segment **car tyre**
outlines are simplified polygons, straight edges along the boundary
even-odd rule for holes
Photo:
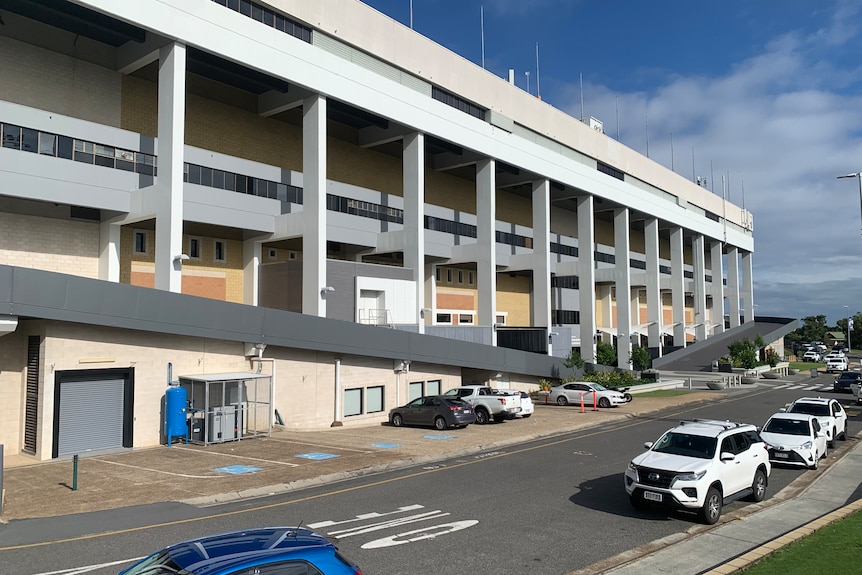
[[[837,431],[838,430],[834,427],[833,426],[832,432],[830,438],[827,442],[827,447],[833,449],[835,448],[835,442]]]
[[[718,521],[721,515],[723,503],[723,499],[720,491],[715,487],[710,487],[706,495],[703,506],[700,511],[700,517],[703,522],[708,525],[713,525]]]
[[[568,401],[566,397],[564,395],[561,395],[556,399],[556,403],[560,406],[564,406],[568,405]]]
[[[844,431],[843,429],[841,433],[838,438],[838,439],[842,441],[846,441],[847,440],[846,427],[845,425]]]
[[[434,419],[434,425],[435,429],[440,430],[440,431],[445,430],[447,426],[444,418],[440,416],[439,416]]]
[[[609,399],[605,397],[601,397],[603,398],[599,398],[598,405],[599,407],[604,408],[610,408],[611,404]]]
[[[498,414],[493,416],[493,420],[497,423],[501,423],[505,421],[506,419],[506,415],[504,414]]]
[[[396,427],[401,427],[403,424],[403,418],[399,413],[398,415],[397,413],[392,415],[391,420],[391,424]]]
[[[475,410],[476,418],[476,423],[481,425],[489,423],[489,414],[484,408],[480,408]]]
[[[755,502],[759,502],[763,501],[766,492],[767,480],[766,476],[762,469],[758,469],[755,474],[752,484],[752,491],[751,500]]]

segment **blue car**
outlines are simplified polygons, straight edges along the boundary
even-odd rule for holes
[[[308,529],[297,527],[273,527],[230,532],[198,538],[169,546],[147,557],[120,573],[121,575],[361,575],[360,568],[344,557],[328,539]]]

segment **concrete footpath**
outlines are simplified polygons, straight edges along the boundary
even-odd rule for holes
[[[13,527],[18,520],[61,516],[167,502],[179,502],[194,505],[264,496],[484,451],[668,410],[668,415],[685,404],[716,401],[726,396],[754,390],[751,386],[720,391],[696,389],[687,394],[666,398],[636,397],[629,405],[598,411],[569,406],[537,405],[534,417],[443,432],[419,428],[396,428],[386,425],[358,428],[339,428],[310,432],[278,430],[268,436],[206,446],[182,444],[80,457],[75,476],[72,460],[38,463],[25,456],[6,457],[4,475],[5,500],[0,524],[0,551],[3,547],[4,531]],[[709,572],[728,574],[830,519],[833,515],[862,507],[862,442],[854,436],[816,472],[806,472],[800,479],[760,504],[746,507],[746,517],[724,516],[717,526],[693,525],[687,532],[637,548],[577,572],[581,575],[607,573],[622,575],[649,573],[688,575]]]

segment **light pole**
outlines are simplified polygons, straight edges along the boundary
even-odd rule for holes
[[[837,179],[853,178],[857,178],[859,181],[860,203],[860,215],[862,215],[862,173],[856,172],[857,173],[852,173],[840,176],[837,176]]]
[[[526,90],[530,95],[530,73],[529,71],[525,71],[526,81]]]
[[[847,354],[849,358],[850,344],[850,338],[851,320],[849,314],[849,306],[844,304],[843,308],[848,310],[847,313]]]

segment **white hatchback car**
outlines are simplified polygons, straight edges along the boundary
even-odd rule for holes
[[[828,450],[826,435],[823,431],[816,416],[806,414],[781,412],[773,414],[761,430],[760,435],[769,446],[769,460],[774,463],[792,465],[801,465],[813,469],[817,469],[820,459],[825,458]]]
[[[827,443],[830,448],[834,448],[836,439],[846,440],[846,433],[847,415],[842,405],[835,399],[816,397],[803,397],[792,402],[787,408],[782,410],[787,413],[802,414],[809,414],[817,417],[821,427],[826,434]]]
[[[655,442],[644,443],[647,451],[632,459],[624,475],[625,488],[634,507],[639,508],[652,504],[698,512],[704,523],[713,524],[720,518],[722,508],[725,503],[748,496],[756,503],[763,500],[771,469],[767,446],[753,425],[726,421],[696,419],[680,422],[679,426],[669,430]]]

